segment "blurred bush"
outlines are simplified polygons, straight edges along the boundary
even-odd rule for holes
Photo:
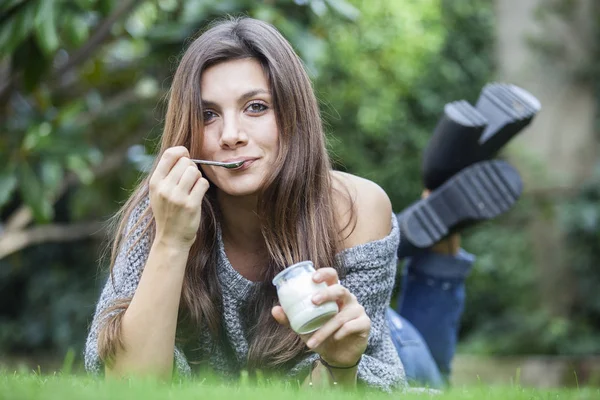
[[[466,246],[478,255],[476,266],[467,286],[468,302],[463,321],[461,351],[483,354],[502,354],[506,355],[525,354],[591,355],[600,353],[600,298],[598,291],[600,284],[600,271],[597,266],[600,255],[600,165],[590,180],[573,196],[563,199],[541,200],[526,196],[513,211],[499,221],[481,226],[467,237]],[[565,282],[565,290],[576,295],[565,315],[553,315],[540,301],[531,252],[529,232],[520,228],[527,225],[531,211],[536,207],[546,207],[548,212],[558,217],[560,227],[565,234],[566,268],[570,270],[574,282]],[[543,264],[538,273],[544,273]]]
[[[321,99],[325,99],[323,108],[328,128],[332,133],[331,148],[338,167],[377,181],[388,193],[398,211],[417,199],[422,189],[420,177],[421,153],[441,115],[445,103],[461,99],[476,100],[482,86],[492,77],[493,16],[491,6],[486,1],[465,1],[375,2],[353,1],[361,11],[361,16],[354,25],[322,17],[320,27],[329,31],[326,52],[315,85]]]

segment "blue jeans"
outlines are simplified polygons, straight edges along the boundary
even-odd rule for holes
[[[404,251],[401,245],[398,256],[412,255],[407,259],[403,275],[403,287],[395,310],[389,308],[386,315],[394,344],[403,363],[407,377],[411,383],[436,388],[442,388],[447,384],[451,369],[451,363],[455,352],[460,319],[463,311],[465,298],[465,280],[476,257],[462,250],[455,256],[448,256],[424,250],[416,251]]]

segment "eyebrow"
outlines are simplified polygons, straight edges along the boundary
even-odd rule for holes
[[[238,98],[238,102],[243,102],[259,94],[271,94],[269,90],[263,89],[253,89],[243,94]],[[204,100],[203,98],[202,103],[202,107],[205,108],[216,108],[217,104],[215,102],[208,100]]]

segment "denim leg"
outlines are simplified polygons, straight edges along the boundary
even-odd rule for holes
[[[422,337],[412,324],[398,314],[393,309],[388,308],[386,315],[387,322],[390,329],[392,341],[404,366],[405,371],[409,384],[413,385],[439,389],[446,384],[427,345]]]
[[[465,296],[465,279],[468,274],[475,259],[473,255],[462,250],[455,256],[450,256],[427,251],[421,252],[407,260],[403,286],[397,305],[397,312],[412,324],[421,335],[426,343],[442,375],[448,380],[451,369],[451,363],[455,352],[460,319],[464,308]]]

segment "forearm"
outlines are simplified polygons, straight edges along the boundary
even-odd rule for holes
[[[152,246],[138,286],[130,304],[122,318],[120,331],[123,344],[123,348],[118,348],[116,355],[106,370],[107,376],[142,375],[154,375],[163,378],[170,378],[173,366],[173,358],[178,311],[182,287],[189,249],[172,247],[164,244],[157,240]]]

